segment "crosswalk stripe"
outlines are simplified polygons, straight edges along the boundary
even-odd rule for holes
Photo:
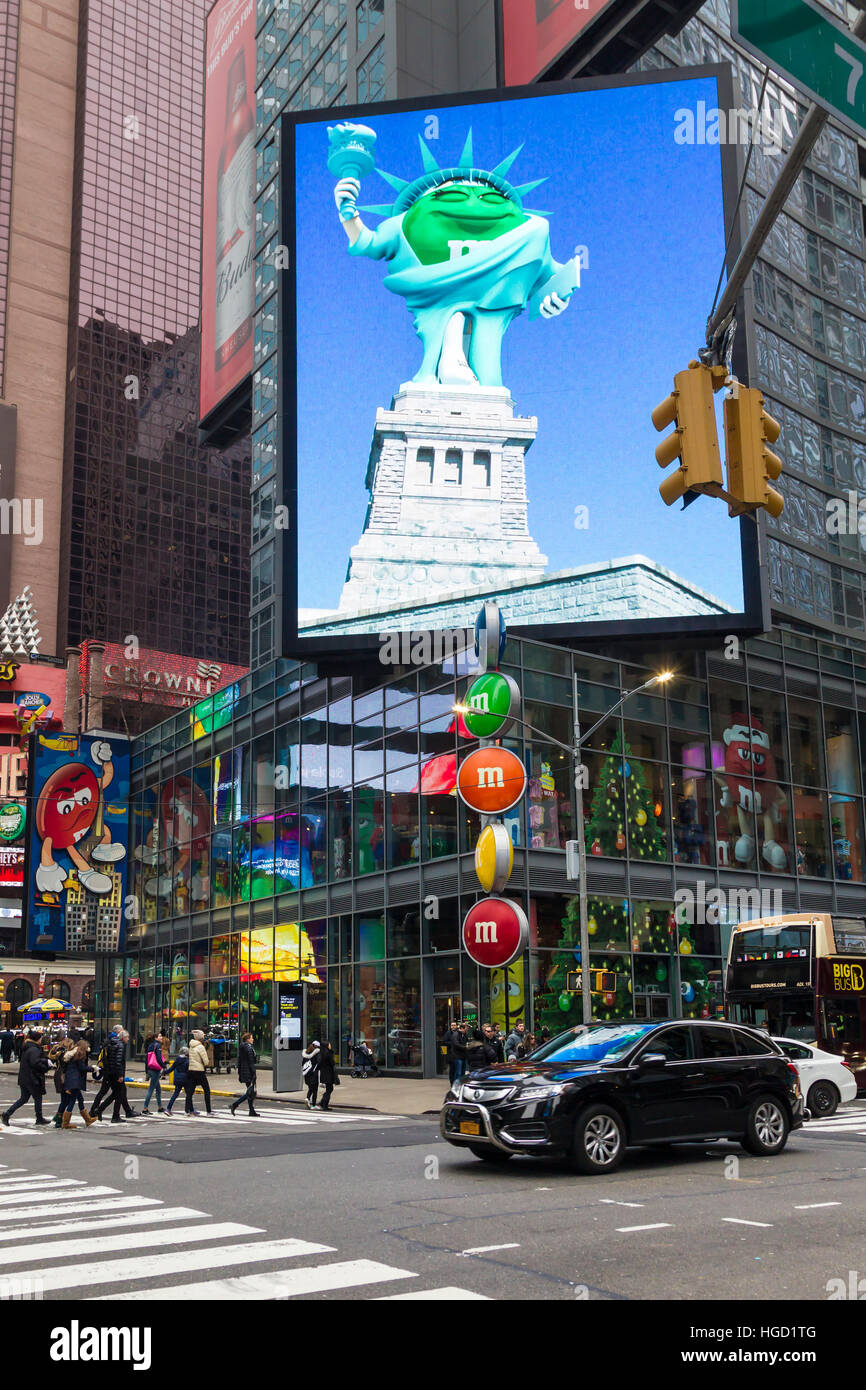
[[[310,1127],[316,1123],[312,1118],[302,1118],[275,1116],[268,1116],[261,1114],[254,1117],[248,1115],[226,1116],[226,1121],[237,1128],[242,1121],[251,1128],[259,1125],[275,1125],[283,1127]]]
[[[339,1289],[354,1288],[394,1280],[418,1277],[417,1273],[362,1259],[309,1267],[305,1267],[169,1287],[159,1292],[158,1297],[188,1300],[229,1301],[239,1299],[274,1300]],[[119,1294],[107,1295],[93,1301],[117,1301],[141,1298],[141,1291],[125,1291]],[[151,1290],[146,1295],[152,1298]]]
[[[808,1122],[799,1133],[807,1134],[818,1132],[862,1132],[866,1121],[862,1119],[853,1120],[847,1119],[837,1124],[830,1120],[815,1122]]]
[[[334,1253],[334,1247],[290,1238],[252,1244],[212,1247],[208,1249],[94,1262],[46,1270],[42,1266],[17,1274],[19,1279],[38,1279],[44,1292],[80,1286],[137,1281],[189,1271],[279,1260],[297,1256]]]
[[[120,1227],[126,1227],[186,1220],[209,1217],[207,1213],[192,1208],[178,1207],[160,1207],[159,1209],[82,1219],[65,1221],[7,1229],[0,1228],[0,1267],[3,1259],[2,1247],[11,1241],[40,1239],[52,1235],[74,1235]]]
[[[119,1190],[113,1187],[101,1186],[88,1187],[84,1186],[77,1186],[72,1190],[66,1190],[62,1192],[24,1192],[20,1191],[0,1196],[0,1207],[12,1205],[25,1199],[32,1203],[46,1201],[62,1201],[67,1199],[115,1195]]]
[[[40,1232],[33,1232],[33,1245],[27,1249],[3,1250],[2,1267],[32,1260],[34,1256],[41,1261],[76,1258],[83,1255],[114,1251],[123,1252],[151,1247],[188,1244],[210,1240],[226,1240],[236,1237],[264,1234],[263,1229],[233,1222],[213,1222],[208,1225],[177,1227],[159,1231],[127,1232],[116,1235],[66,1239],[42,1243]]]
[[[161,1206],[161,1201],[156,1198],[115,1196],[101,1200],[70,1200],[52,1205],[27,1205],[0,1211],[0,1222],[41,1218],[77,1213]],[[81,1194],[67,1194],[70,1198],[77,1197]],[[116,1189],[105,1189],[111,1193]]]
[[[35,1175],[33,1179],[22,1178],[10,1183],[4,1187],[0,1187],[0,1198],[19,1197],[33,1186],[34,1182],[38,1182],[40,1192],[51,1191],[72,1187],[78,1187],[87,1185],[83,1179],[71,1179],[53,1178],[48,1175]]]
[[[6,1165],[0,1165],[0,1170],[2,1170],[2,1175],[4,1179],[9,1176],[15,1174],[27,1173],[29,1171],[24,1168],[10,1168]]]
[[[418,1290],[410,1292],[388,1295],[380,1295],[374,1301],[478,1301],[491,1301],[488,1296],[458,1287],[446,1286],[439,1288],[423,1291]]]
[[[25,1182],[43,1181],[47,1180],[54,1179],[55,1175],[46,1173],[41,1173],[32,1174],[23,1169],[18,1171],[24,1176],[0,1176],[0,1191],[8,1188],[18,1186]]]

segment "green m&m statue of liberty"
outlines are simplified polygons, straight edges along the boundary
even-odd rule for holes
[[[369,127],[344,122],[329,129],[328,168],[337,179],[334,195],[352,254],[387,260],[386,289],[404,298],[423,346],[423,359],[415,383],[501,388],[501,341],[510,322],[527,308],[531,317],[553,318],[563,312],[579,282],[579,265],[574,257],[563,265],[552,259],[547,214],[525,208],[522,199],[545,179],[514,187],[506,177],[522,145],[489,171],[475,167],[471,129],[455,166],[441,168],[419,134],[423,172],[411,182],[377,170],[396,193],[394,203],[357,208],[361,177],[373,169],[375,134]],[[385,218],[373,231],[364,224],[359,212],[379,214]]]

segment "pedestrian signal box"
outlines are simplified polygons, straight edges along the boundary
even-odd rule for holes
[[[614,972],[595,969],[590,969],[590,988],[593,993],[611,992],[616,990],[616,976]],[[566,992],[579,993],[582,987],[581,973],[580,969],[566,972]]]

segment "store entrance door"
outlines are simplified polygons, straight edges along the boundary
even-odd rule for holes
[[[460,1000],[455,994],[435,994],[433,998],[434,1006],[434,1029],[436,1068],[436,1076],[448,1073],[449,1063],[448,1048],[442,1044],[442,1039],[450,1027],[452,1021],[457,1021],[460,1016]]]

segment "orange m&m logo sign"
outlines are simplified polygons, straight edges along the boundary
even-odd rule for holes
[[[472,809],[482,814],[499,814],[513,807],[523,797],[526,787],[526,772],[522,761],[511,751],[498,747],[476,749],[465,758],[458,769],[457,790],[463,802]]]

